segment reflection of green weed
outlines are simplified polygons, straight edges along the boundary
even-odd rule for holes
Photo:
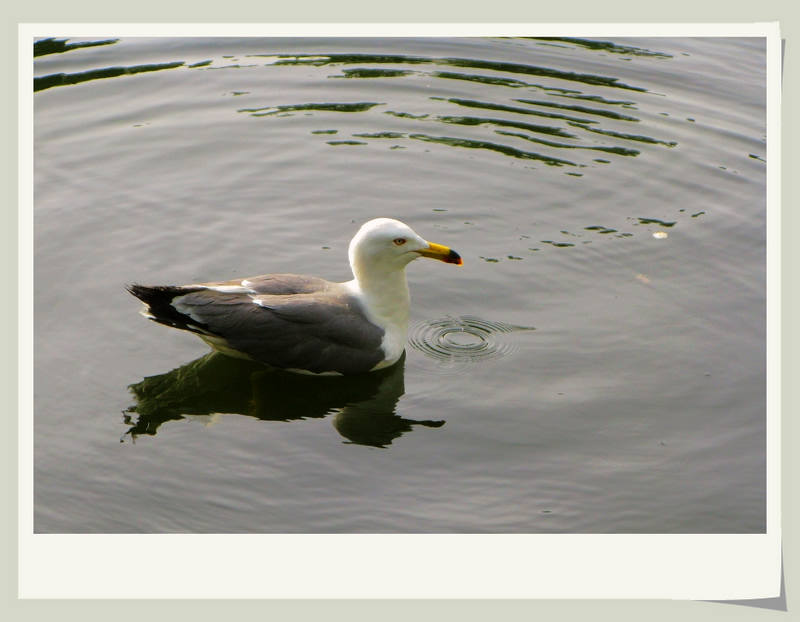
[[[601,234],[605,234],[614,233],[618,230],[598,225],[594,226],[590,226],[583,228],[586,230],[595,231]]]
[[[646,218],[638,217],[639,224],[655,224],[666,227],[673,227],[676,223],[676,221],[669,222],[657,219],[651,218]]]
[[[403,138],[405,135],[402,133],[388,131],[384,132],[366,133],[362,133],[352,134],[356,137],[371,138],[387,138],[394,139]]]
[[[498,152],[516,158],[542,161],[547,164],[553,166],[559,166],[564,165],[575,166],[576,163],[531,152],[527,152],[504,145],[483,141],[451,137],[438,137],[421,134],[410,134],[410,138],[457,147],[486,149]]]
[[[239,109],[238,112],[245,112],[249,113],[253,116],[269,116],[287,112],[313,110],[324,111],[347,112],[359,112],[368,110],[381,104],[375,102],[357,102],[353,103],[312,103],[285,105],[270,106],[258,108],[247,108]]]
[[[125,75],[156,71],[184,66],[184,62],[170,62],[172,63],[154,64],[125,67],[112,67],[70,74],[62,73],[52,74],[34,78],[34,91],[40,91],[49,88],[60,86],[71,85],[92,80],[110,78]]]
[[[327,144],[335,146],[342,145],[367,145],[367,142],[348,140],[341,140],[337,141],[327,141]]]
[[[543,240],[540,242],[544,243],[552,245],[552,246],[560,248],[571,247],[575,246],[576,245],[572,243],[562,242],[557,242],[550,240]]]
[[[371,68],[360,68],[356,69],[347,69],[343,70],[344,77],[349,78],[373,78],[396,77],[405,76],[415,72],[404,70],[380,69]]]
[[[606,41],[598,41],[587,39],[567,37],[531,37],[531,39],[548,42],[550,41],[567,43],[594,50],[598,50],[610,53],[621,54],[633,56],[647,56],[661,58],[672,58],[672,55],[665,53],[652,51],[642,48],[620,45]]]
[[[570,121],[567,124],[595,133],[607,136],[651,144],[658,144],[670,147],[675,147],[678,143],[674,141],[664,141],[641,135],[630,134],[590,127],[584,124],[581,124]]]

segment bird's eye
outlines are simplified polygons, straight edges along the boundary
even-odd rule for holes
[[[397,238],[393,240],[393,243],[398,246],[400,246],[406,243],[406,239],[404,238]]]

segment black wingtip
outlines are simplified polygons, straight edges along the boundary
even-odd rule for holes
[[[145,304],[147,308],[144,315],[153,321],[176,328],[198,333],[206,331],[206,326],[177,310],[172,304],[172,300],[177,296],[197,291],[203,288],[171,286],[149,286],[134,283],[125,285],[126,290]]]
[[[130,284],[126,284],[125,289],[134,296],[147,304],[154,305],[152,304],[168,303],[177,295],[184,292],[184,288],[173,286],[148,286],[135,283]]]
[[[134,296],[144,301],[143,295],[144,297],[148,288],[139,284],[135,283],[129,283],[124,286],[126,291],[127,291]]]

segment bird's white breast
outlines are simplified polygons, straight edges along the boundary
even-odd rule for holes
[[[409,310],[409,301],[408,290],[403,273],[401,271],[402,281],[380,289],[371,288],[370,292],[365,292],[356,280],[350,281],[344,284],[355,298],[359,301],[368,320],[383,329],[384,335],[381,343],[381,347],[385,358],[372,369],[379,369],[392,365],[401,357],[406,345]]]

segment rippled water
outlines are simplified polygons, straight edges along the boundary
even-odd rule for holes
[[[503,339],[503,335],[517,331],[534,330],[533,327],[516,326],[500,322],[493,322],[470,316],[450,317],[437,320],[421,322],[409,329],[409,345],[415,349],[432,358],[452,365],[460,371],[467,365],[510,354],[516,350],[515,340],[511,339]]]
[[[35,44],[35,529],[42,532],[763,532],[765,528],[765,42],[761,38],[545,39],[508,38],[274,39],[219,38],[42,39]],[[189,283],[292,270],[347,281],[347,242],[361,223],[378,215],[401,218],[427,239],[454,247],[465,260],[462,268],[421,260],[408,267],[412,304],[409,346],[401,364],[365,378],[302,378],[214,354],[192,336],[144,321],[125,283]]]

